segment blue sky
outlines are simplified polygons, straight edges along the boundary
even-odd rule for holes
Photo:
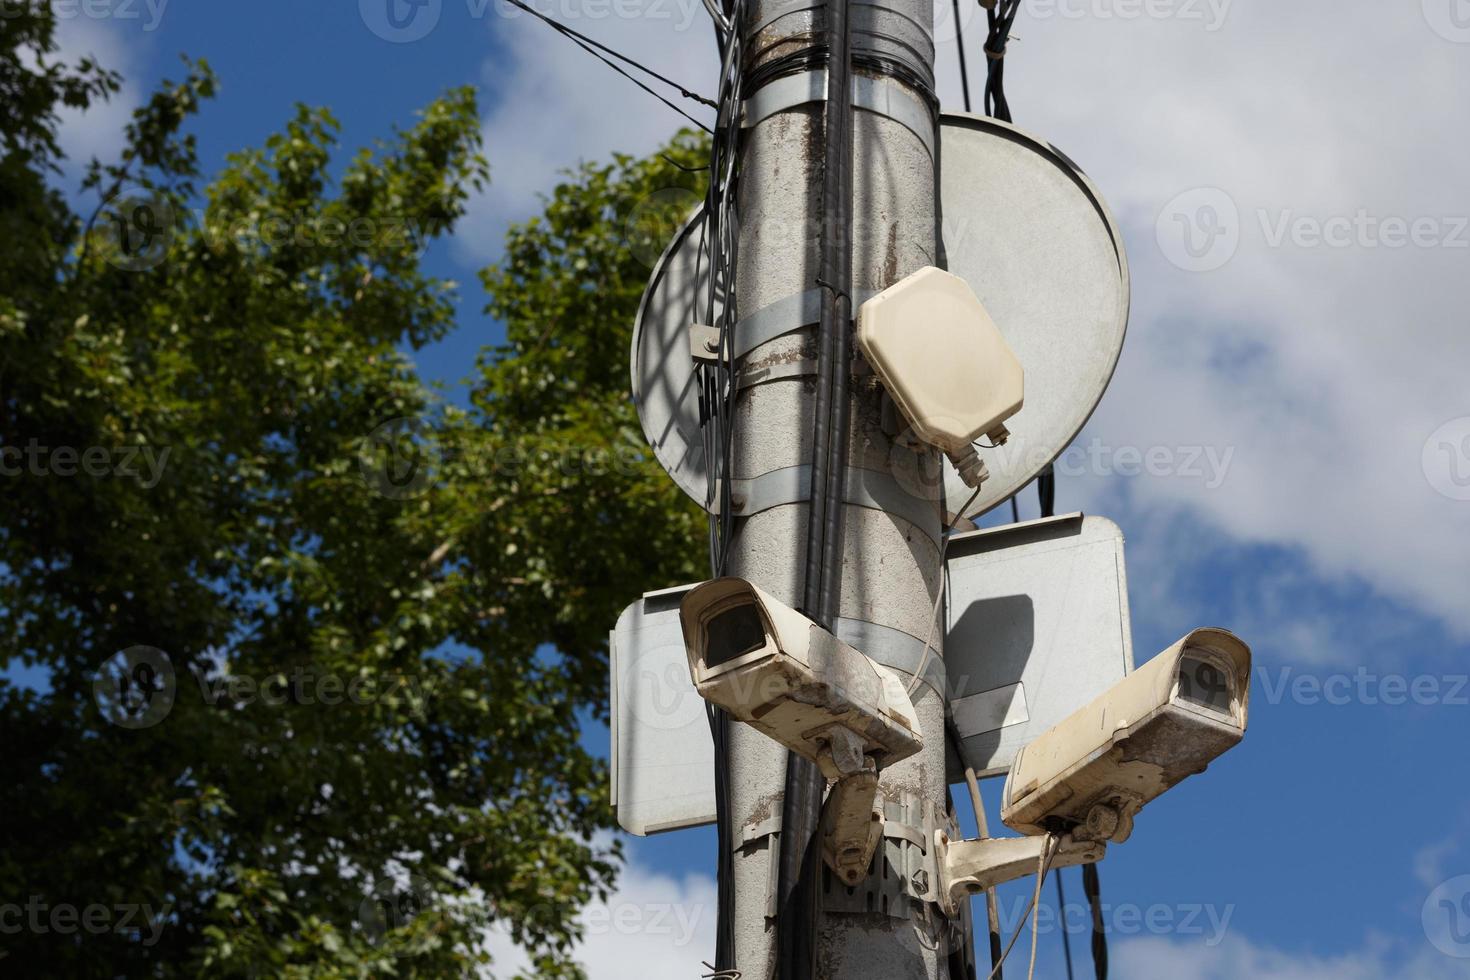
[[[1254,644],[1257,665],[1250,735],[1240,748],[1142,814],[1134,840],[1113,849],[1102,869],[1104,898],[1117,907],[1114,974],[1136,978],[1470,976],[1470,902],[1452,919],[1470,876],[1470,685],[1470,491],[1470,330],[1470,233],[1464,121],[1470,111],[1470,12],[1462,0],[1249,5],[1222,0],[1158,0],[1146,15],[1127,0],[1027,0],[1007,80],[1018,122],[1058,144],[1092,174],[1123,225],[1134,275],[1134,313],[1119,375],[1079,445],[1216,449],[1230,461],[1214,482],[1182,472],[1131,476],[1094,464],[1061,479],[1058,508],[1110,515],[1127,533],[1135,650],[1144,658],[1199,624],[1228,625]],[[161,77],[178,77],[180,51],[211,61],[223,85],[195,126],[206,171],[280,128],[298,101],[332,107],[350,149],[412,122],[413,111],[450,86],[479,85],[493,184],[457,237],[430,250],[430,271],[462,282],[460,330],[417,358],[425,376],[453,382],[502,331],[484,315],[475,271],[494,258],[507,221],[530,216],[558,168],[615,150],[649,151],[679,120],[539,24],[478,0],[432,0],[406,41],[380,20],[379,0],[137,3],[92,18],[74,4],[62,30],[68,52],[94,51],[130,81],[116,106],[67,122],[66,143],[77,155],[116,148],[124,115]],[[632,861],[617,903],[673,902],[694,911],[691,941],[592,929],[586,953],[594,978],[692,976],[712,929],[712,834],[702,829],[629,843]],[[697,0],[556,0],[541,7],[704,91],[712,88],[709,32]],[[940,29],[941,94],[959,108],[952,25]],[[1128,909],[1160,908],[1165,927],[1130,931]],[[1059,976],[1056,932],[1043,936],[1041,976]],[[965,35],[973,66],[982,37],[967,14]],[[1418,703],[1384,678],[1420,679]],[[1394,245],[1394,220],[1424,234]],[[1082,894],[1075,871],[1065,879],[1072,901]],[[1195,905],[1202,932],[1181,925]],[[1087,941],[1072,936],[1081,966]]]

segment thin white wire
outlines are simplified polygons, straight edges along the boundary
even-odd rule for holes
[[[1038,942],[1040,899],[1043,884],[1047,875],[1047,871],[1053,846],[1059,843],[1054,834],[1049,834],[1043,846],[1041,859],[1038,868],[1036,888],[1032,904],[1032,929],[1030,959],[1028,970],[1028,980],[1034,980]]]
[[[956,514],[943,536],[940,555],[940,566],[941,580],[939,584],[921,659],[905,691],[911,699],[921,682],[926,668],[933,652],[933,641],[938,622],[940,610],[946,589],[945,584],[946,571],[945,558],[949,541],[964,513],[981,493],[978,487]]]
[[[1039,902],[1041,886],[1050,868],[1050,864],[1055,855],[1051,850],[1051,842],[1057,839],[1052,835],[1048,835],[1047,842],[1043,845],[1041,866],[1038,870],[1038,885],[1030,903],[1022,915],[1022,924],[1027,917],[1031,917]],[[1004,950],[986,980],[993,980],[1000,971],[1022,933],[1023,925],[1018,925]]]

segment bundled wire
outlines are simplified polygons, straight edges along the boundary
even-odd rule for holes
[[[987,75],[984,94],[985,113],[1006,122],[1012,122],[1011,112],[1004,90],[1004,62],[1012,27],[1020,6],[1020,0],[993,0],[987,7],[987,15],[989,31],[984,50],[987,57]]]
[[[693,308],[703,313],[705,322],[718,328],[717,358],[700,369],[700,407],[707,476],[705,507],[709,515],[709,558],[714,577],[727,574],[733,531],[732,497],[729,477],[734,449],[733,384],[735,360],[734,325],[738,319],[735,274],[738,252],[738,231],[734,215],[741,112],[744,95],[743,52],[739,28],[744,18],[744,0],[704,0],[713,20],[720,60],[717,114],[711,140],[706,198],[699,261],[708,270],[706,294],[695,297]],[[706,705],[715,751],[718,914],[715,961],[711,976],[737,977],[734,943],[733,820],[730,809],[729,720],[725,711]],[[696,291],[702,277],[695,275]]]

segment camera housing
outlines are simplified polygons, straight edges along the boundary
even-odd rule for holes
[[[838,780],[871,767],[879,769],[920,752],[922,739],[914,708],[900,677],[744,579],[722,578],[697,586],[681,601],[680,614],[691,676],[699,695],[800,755],[817,763],[829,780]]]
[[[1133,818],[1142,807],[1188,777],[1205,770],[1208,764],[1242,740],[1248,722],[1251,648],[1227,630],[1208,628],[1195,630],[1084,707],[1023,747],[1013,762],[1005,784],[1001,816],[1006,825],[1023,834],[1071,833],[1078,840],[1125,842],[1132,831]]]

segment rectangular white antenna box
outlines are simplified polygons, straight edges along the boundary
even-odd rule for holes
[[[1005,775],[1018,749],[1095,698],[1134,669],[1122,531],[1108,519],[1076,514],[956,535],[949,543],[947,565],[949,594],[945,654],[951,713],[959,732],[963,758],[980,775]],[[951,783],[963,778],[951,769]]]
[[[639,836],[713,823],[716,818],[713,745],[703,700],[693,686],[679,613],[679,604],[692,585],[648,594],[623,611],[609,641],[612,799],[622,828]]]

